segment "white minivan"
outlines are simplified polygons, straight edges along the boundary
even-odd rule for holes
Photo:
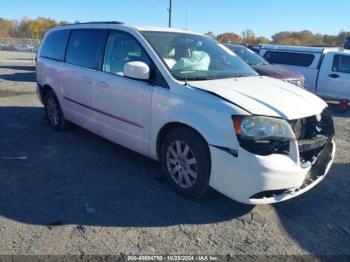
[[[191,198],[199,198],[211,187],[233,199],[246,204],[268,204],[286,200],[302,194],[316,185],[325,177],[334,159],[335,150],[333,121],[327,110],[327,104],[316,96],[303,89],[282,81],[258,75],[251,67],[225,47],[209,37],[177,29],[146,27],[134,27],[115,22],[67,25],[50,30],[45,37],[39,51],[37,61],[37,72],[38,94],[45,107],[50,126],[58,130],[64,128],[68,122],[72,122],[114,142],[161,162],[162,169],[170,185],[181,195]]]

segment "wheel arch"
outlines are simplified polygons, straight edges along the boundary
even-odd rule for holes
[[[42,97],[44,98],[46,95],[48,91],[53,91],[55,93],[54,89],[48,84],[44,84],[46,85],[43,85],[42,89],[41,93],[42,91]]]
[[[209,144],[207,140],[198,130],[191,126],[187,124],[181,122],[173,121],[175,122],[170,122],[166,124],[162,127],[158,133],[156,141],[156,153],[159,160],[160,158],[160,151],[162,142],[167,134],[175,129],[183,127],[188,128],[198,135],[209,147]]]
[[[38,84],[38,88],[39,94],[38,93],[40,100],[45,107],[45,98],[48,91],[50,91],[54,92],[56,96],[57,96],[54,90],[49,84],[45,84],[41,86],[41,85]]]

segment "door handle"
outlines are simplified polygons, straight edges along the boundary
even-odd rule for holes
[[[92,83],[92,79],[86,76],[83,76],[83,80],[88,83],[91,84]]]
[[[101,87],[105,88],[109,86],[108,85],[106,82],[102,81],[98,81],[98,85]]]
[[[337,74],[333,73],[334,74],[330,74],[329,77],[333,78],[337,78],[341,77]]]

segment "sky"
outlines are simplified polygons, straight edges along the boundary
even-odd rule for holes
[[[338,34],[341,30],[350,31],[350,0],[248,0],[173,0],[173,26],[179,28],[186,28],[186,16],[188,30],[203,33],[211,31],[216,34],[226,32],[235,32],[239,34],[246,29],[251,29],[258,35],[269,37],[279,31],[294,31],[309,30],[315,33],[330,34]],[[147,25],[168,26],[168,14],[167,9],[169,0],[0,0],[0,17],[8,19],[19,19],[23,17],[34,18],[41,16],[48,17],[58,20],[65,20],[71,22],[78,21],[82,22],[91,21],[121,21],[127,24],[138,25]]]

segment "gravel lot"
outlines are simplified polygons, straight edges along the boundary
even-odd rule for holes
[[[283,255],[287,254],[338,255],[350,254],[350,113],[335,115],[338,151],[335,163],[326,179],[317,187],[296,199],[275,205],[251,207],[239,204],[214,191],[209,192],[204,199],[197,201],[186,200],[175,194],[160,178],[159,164],[144,157],[96,136],[78,127],[73,127],[64,132],[56,132],[49,128],[41,105],[35,95],[35,73],[29,59],[11,58],[11,54],[0,51],[0,254],[105,254],[232,254],[264,254]]]

